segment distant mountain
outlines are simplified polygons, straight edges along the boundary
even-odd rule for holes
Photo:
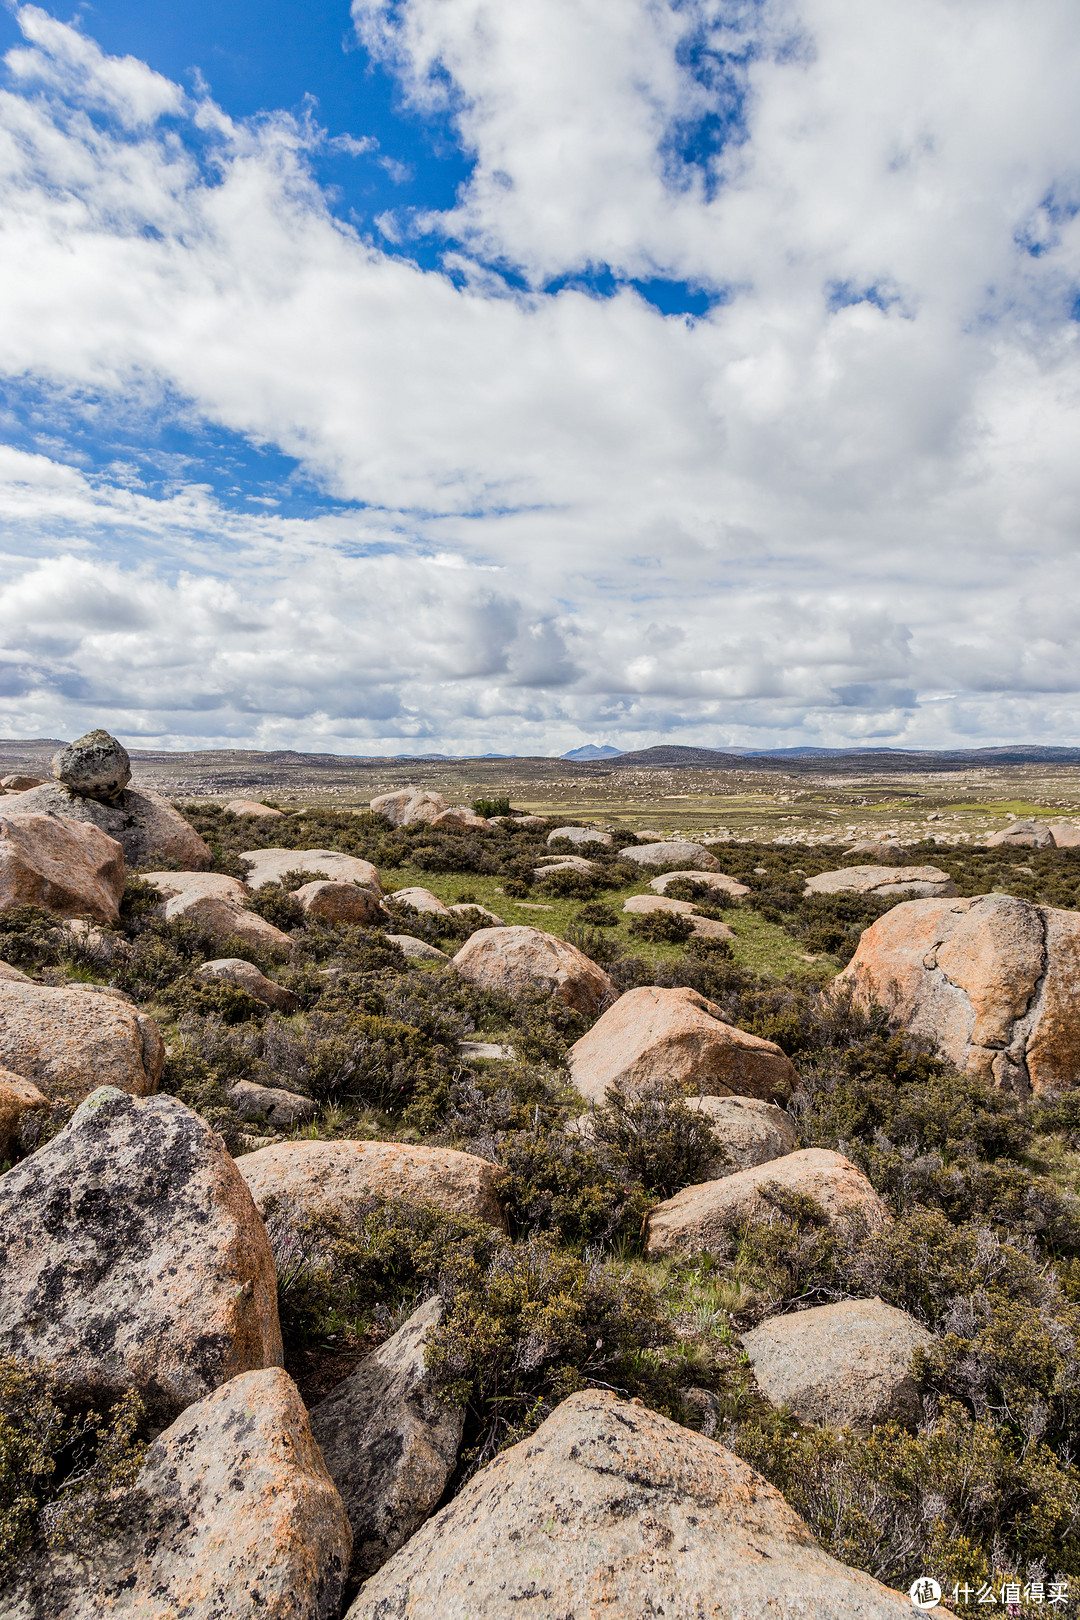
[[[570,760],[597,760],[623,757],[623,752],[609,745],[591,745],[584,745],[561,756],[562,758]]]

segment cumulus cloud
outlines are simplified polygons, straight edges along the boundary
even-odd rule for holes
[[[308,481],[343,505],[302,519],[238,511],[191,478],[151,495],[135,473],[92,471],[56,448],[0,451],[0,521],[5,537],[0,725],[11,734],[72,731],[103,715],[130,737],[335,747],[547,751],[601,731],[626,745],[675,734],[705,742],[1074,738],[1080,677],[1075,586],[1080,248],[1076,13],[1061,0],[913,0],[905,8],[824,0],[539,0],[525,9],[483,0],[354,0],[356,27],[418,105],[447,106],[476,164],[452,211],[401,223],[399,245],[336,219],[311,173],[319,127],[282,115],[245,124],[31,6],[0,99],[0,371],[78,401],[120,400],[151,423],[172,409],[295,457]],[[659,277],[711,288],[719,300],[699,319],[662,315],[632,284]],[[418,229],[446,244],[443,269],[422,270],[407,255]],[[602,265],[615,290],[601,298],[588,280]]]

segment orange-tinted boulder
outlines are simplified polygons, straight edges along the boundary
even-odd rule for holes
[[[23,809],[21,795],[18,808],[0,814],[0,912],[24,905],[40,906],[63,918],[89,918],[99,923],[114,924],[119,920],[119,903],[127,878],[122,844],[96,827],[68,816]]]
[[[594,1017],[614,990],[609,977],[600,967],[569,942],[534,928],[519,925],[478,929],[452,959],[459,975],[486,990],[503,990],[514,996],[533,989],[556,995],[570,1007],[588,1017]]]

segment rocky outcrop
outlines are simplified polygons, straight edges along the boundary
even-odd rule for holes
[[[412,1535],[437,1506],[456,1462],[465,1410],[444,1400],[425,1364],[425,1353],[445,1311],[438,1297],[423,1304],[393,1336],[369,1356],[310,1413],[312,1431],[348,1513],[354,1539],[350,1581],[354,1587],[381,1567]]]
[[[748,1097],[731,1096],[691,1096],[686,1098],[686,1106],[706,1115],[725,1156],[710,1172],[714,1178],[776,1160],[797,1151],[798,1139],[792,1119],[784,1110],[772,1103]]]
[[[575,845],[593,844],[609,847],[614,843],[611,834],[596,828],[577,826],[565,826],[554,829],[547,835],[546,843],[551,844],[559,840],[565,840]]]
[[[958,889],[949,874],[934,866],[914,867],[898,867],[863,865],[826,872],[809,878],[804,887],[804,895],[848,892],[888,899],[899,897],[907,899],[955,896]]]
[[[985,843],[986,847],[1006,846],[1044,848],[1053,846],[1055,842],[1054,834],[1049,826],[1037,820],[1028,819],[1015,821],[986,838]]]
[[[387,939],[398,946],[406,957],[410,959],[443,961],[447,963],[451,960],[450,956],[433,945],[409,935],[387,934]]]
[[[150,1447],[132,1492],[119,1507],[118,1523],[80,1555],[59,1553],[25,1559],[3,1600],[5,1620],[121,1620],[230,1620],[257,1615],[260,1620],[337,1620],[350,1555],[351,1535],[343,1505],[325,1467],[296,1387],[285,1371],[274,1369],[244,1373],[187,1409]]]
[[[588,1101],[601,1105],[610,1086],[633,1090],[662,1081],[691,1083],[698,1094],[756,1096],[766,1101],[787,1100],[799,1081],[791,1061],[776,1044],[737,1029],[723,1018],[722,1010],[692,989],[645,986],[623,994],[570,1050],[567,1060],[573,1084]]]
[[[567,1398],[531,1437],[501,1453],[365,1584],[347,1620],[430,1620],[443,1616],[474,1620],[552,1620],[575,1616],[664,1616],[666,1620],[807,1620],[911,1620],[911,1601],[827,1556],[777,1490],[720,1444],[641,1406],[600,1391],[582,1391]]]
[[[95,993],[95,988],[78,986],[50,987],[0,977],[0,1063],[34,1084],[51,1100],[62,1096],[77,1102],[98,1086],[109,1085],[138,1097],[155,1092],[164,1064],[164,1046],[155,1021],[120,998]]]
[[[1018,1092],[1072,1086],[1080,1076],[1080,913],[1039,906],[1013,896],[993,894],[970,899],[909,901],[894,907],[863,933],[851,963],[836,980],[837,991],[849,991],[860,1006],[880,1005],[905,1029],[932,1042],[939,1055],[960,1068]]]
[[[310,1215],[319,1214],[351,1200],[380,1197],[412,1203],[429,1202],[454,1213],[472,1215],[503,1230],[506,1222],[496,1192],[505,1172],[489,1161],[456,1150],[382,1142],[312,1140],[284,1142],[242,1156],[237,1165],[261,1213],[267,1212],[272,1202],[277,1229],[289,1231]]]
[[[687,869],[710,871],[719,871],[719,862],[704,846],[691,842],[679,840],[664,841],[632,846],[619,851],[619,857],[647,867],[666,866],[676,863]]]
[[[420,886],[415,886],[395,891],[390,898],[409,907],[415,912],[437,915],[449,915],[449,907],[430,891]]]
[[[276,819],[284,819],[285,813],[281,810],[251,799],[240,798],[232,801],[224,807],[225,812],[239,818],[254,818],[267,820]]]
[[[447,800],[438,794],[412,789],[404,789],[378,796],[370,802],[371,813],[386,817],[393,826],[402,826],[417,822],[431,822],[451,808]]]
[[[372,889],[361,887],[354,883],[329,880],[314,880],[293,891],[294,897],[307,915],[330,924],[351,924],[370,926],[386,919],[379,897]]]
[[[37,1086],[9,1070],[0,1067],[0,1166],[17,1142],[20,1124],[24,1114],[46,1109],[49,1105],[48,1100]]]
[[[280,1128],[290,1128],[313,1118],[318,1111],[318,1105],[313,1099],[281,1088],[265,1086],[253,1082],[241,1080],[229,1087],[227,1093],[230,1104],[242,1119],[264,1121]]]
[[[60,749],[52,759],[52,772],[57,781],[76,795],[105,802],[111,801],[128,786],[131,774],[129,755],[123,745],[106,731],[97,728]]]
[[[650,880],[649,887],[657,893],[663,895],[671,883],[681,879],[703,884],[734,899],[742,898],[751,892],[748,886],[723,873],[692,870],[668,872]]]
[[[905,1423],[918,1417],[918,1390],[910,1369],[915,1352],[932,1344],[933,1336],[906,1312],[875,1300],[849,1300],[770,1318],[741,1338],[751,1362],[759,1388],[775,1406],[790,1406],[800,1421],[866,1430],[891,1418]]]
[[[713,1181],[687,1187],[653,1209],[648,1218],[646,1253],[650,1256],[707,1252],[723,1246],[732,1223],[742,1217],[758,1218],[767,1215],[772,1207],[760,1192],[770,1183],[814,1199],[822,1207],[831,1225],[854,1219],[876,1227],[887,1219],[887,1211],[869,1181],[851,1162],[838,1153],[822,1149],[806,1149]]]
[[[222,958],[203,963],[196,971],[196,976],[232,983],[266,1005],[287,1014],[295,1012],[301,1004],[296,994],[265,976],[254,964],[239,958]]]
[[[154,871],[144,875],[165,898],[164,913],[166,919],[182,918],[197,922],[207,929],[217,944],[237,938],[248,948],[257,947],[282,961],[291,954],[292,942],[288,935],[245,906],[250,891],[239,880],[213,873]]]
[[[68,1385],[95,1395],[138,1389],[154,1414],[173,1415],[241,1372],[282,1364],[275,1271],[267,1233],[236,1166],[221,1141],[200,1117],[170,1095],[139,1100],[106,1086],[85,1099],[66,1128],[0,1178],[0,1353],[43,1363]]]
[[[181,862],[188,870],[201,871],[211,867],[212,852],[197,832],[165,798],[151,790],[127,788],[109,800],[82,796],[56,783],[46,784],[20,796],[10,806],[20,814],[32,812],[62,817],[95,827],[121,845],[128,867],[139,867],[163,860]]]
[[[452,960],[461,977],[488,991],[501,990],[515,996],[532,989],[555,995],[586,1017],[594,1017],[614,990],[606,973],[571,943],[532,927],[518,926],[482,929],[473,934]]]
[[[11,803],[19,806],[0,813],[0,913],[25,904],[42,907],[62,918],[86,917],[103,924],[116,924],[126,879],[124,852],[117,840],[71,817],[37,812],[23,808],[28,795],[19,795]]]
[[[294,871],[309,873],[312,880],[327,879],[342,883],[356,884],[381,896],[382,890],[378,869],[370,862],[358,857],[322,849],[294,849],[270,848],[242,852],[240,857],[248,866],[248,883],[254,888],[268,882],[279,882],[286,873]]]

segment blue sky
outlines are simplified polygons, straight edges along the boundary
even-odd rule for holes
[[[559,752],[588,740],[752,745],[1076,741],[1080,676],[1077,627],[1080,22],[1064,0],[875,0],[856,10],[838,0],[410,0],[164,8],[105,1],[70,12],[31,6],[0,12],[0,533],[0,732],[66,736],[102,723],[137,745],[317,748],[345,752]]]

